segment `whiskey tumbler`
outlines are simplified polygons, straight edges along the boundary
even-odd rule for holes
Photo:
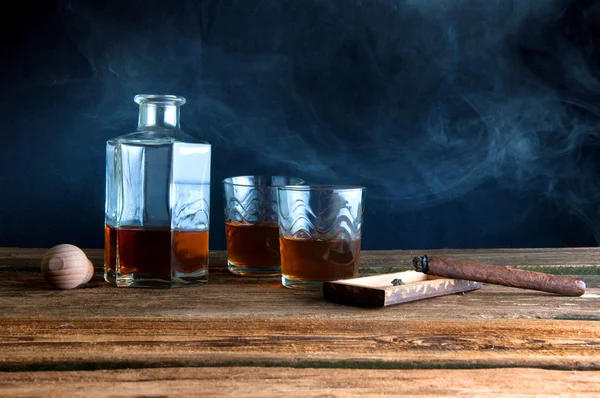
[[[357,277],[360,261],[361,234],[366,191],[365,187],[349,186],[316,186],[284,186],[278,188],[278,219],[280,240],[282,285],[291,288],[309,288],[318,289],[326,281]]]

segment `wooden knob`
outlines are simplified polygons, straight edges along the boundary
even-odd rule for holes
[[[43,257],[41,261],[41,272],[48,283],[54,287],[61,289],[71,289],[88,282],[92,278],[94,270],[91,262],[86,256],[84,252],[76,246],[68,244],[62,244],[51,248]]]

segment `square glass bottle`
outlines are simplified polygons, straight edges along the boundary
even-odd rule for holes
[[[202,283],[208,281],[208,240],[209,222],[211,145],[187,135],[180,128],[179,115],[180,107],[186,102],[183,97],[168,95],[138,95],[133,99],[140,105],[137,131],[107,141],[106,152],[105,249],[104,253],[105,281],[119,287],[175,287],[193,283]]]

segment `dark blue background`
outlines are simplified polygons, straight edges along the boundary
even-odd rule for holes
[[[241,174],[293,174],[315,183],[361,184],[368,188],[363,240],[366,249],[588,246],[597,245],[599,218],[600,7],[593,1],[497,1],[481,0],[442,2],[432,0],[326,1],[235,0],[177,1],[28,1],[16,2],[17,12],[3,14],[2,101],[0,227],[0,246],[45,247],[66,242],[86,247],[103,247],[103,221],[105,140],[135,130],[138,107],[131,99],[138,93],[178,94],[188,99],[181,116],[183,130],[213,143],[211,249],[225,248],[220,179]]]

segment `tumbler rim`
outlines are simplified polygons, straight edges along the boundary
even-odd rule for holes
[[[284,175],[257,175],[246,175],[232,176],[222,179],[222,183],[227,185],[249,187],[270,187],[277,188],[283,185],[261,184],[257,184],[239,183],[233,182],[233,178],[253,178],[264,179],[283,178],[287,178],[291,180],[296,180],[297,184],[294,184],[294,186],[303,186],[298,184],[302,184],[306,181],[299,177]]]
[[[347,185],[323,184],[312,184],[310,185],[289,185],[277,186],[277,190],[300,191],[327,191],[331,192],[336,191],[360,191],[365,192],[367,188],[363,186]]]

